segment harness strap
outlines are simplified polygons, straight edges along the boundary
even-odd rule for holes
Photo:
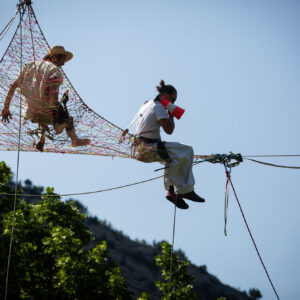
[[[159,157],[168,163],[172,162],[171,161],[171,159],[169,155],[165,146],[165,142],[164,142],[159,139],[152,139],[140,136],[139,136],[137,137],[136,138],[135,143],[140,144],[138,143],[144,142],[148,144],[157,144],[157,150]]]

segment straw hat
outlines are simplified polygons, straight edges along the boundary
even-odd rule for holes
[[[45,55],[44,59],[46,59],[53,55],[57,55],[62,54],[66,55],[66,61],[68,61],[72,59],[73,55],[71,52],[66,51],[64,47],[62,46],[54,46],[50,48],[49,52]]]

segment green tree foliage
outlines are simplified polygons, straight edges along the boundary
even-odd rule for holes
[[[128,289],[119,267],[109,260],[105,241],[101,242],[92,249],[88,248],[93,239],[91,233],[85,225],[87,210],[79,201],[72,201],[62,202],[59,196],[54,193],[54,189],[48,187],[42,197],[42,201],[35,203],[16,199],[17,203],[13,245],[10,266],[8,292],[8,299],[36,299],[41,300],[48,299],[81,300],[88,299],[123,300],[132,299],[132,295]],[[162,254],[156,256],[156,264],[160,267],[163,280],[155,283],[162,293],[162,300],[194,300],[199,298],[193,290],[193,278],[187,271],[189,264],[182,252],[173,253],[172,260],[172,272],[170,278],[171,246],[166,242],[161,243]],[[14,194],[9,183],[12,177],[11,169],[4,163],[0,161],[0,299],[4,298],[6,270],[7,270],[8,254],[13,218],[14,196],[4,194]],[[254,300],[261,298],[260,291],[252,288],[249,292],[249,297]],[[144,292],[138,297],[138,300],[151,300],[150,295]],[[25,183],[25,187],[33,185],[28,179]],[[202,272],[207,273],[205,265]],[[222,300],[226,298],[218,298]]]
[[[198,299],[197,294],[193,290],[193,284],[194,278],[188,273],[187,269],[189,265],[189,262],[180,260],[177,254],[173,252],[172,263],[172,272],[170,277],[171,251],[171,245],[166,242],[161,243],[162,250],[162,254],[156,256],[156,263],[161,269],[161,273],[163,277],[164,281],[160,281],[156,282],[157,287],[160,289],[163,295],[162,299],[165,300],[169,299],[172,300],[194,300]]]
[[[256,300],[262,298],[262,296],[261,292],[257,289],[252,288],[252,289],[249,290],[249,294],[248,292],[250,298],[254,300]]]
[[[34,205],[17,199],[17,206],[13,245],[10,267],[8,293],[8,299],[120,299],[133,299],[118,266],[108,260],[105,241],[89,251],[86,246],[92,241],[91,233],[84,224],[85,216],[79,212],[76,206],[71,202],[64,204],[51,188],[47,188],[42,201]],[[4,295],[9,244],[12,226],[14,197],[0,195],[0,279],[0,294]],[[6,184],[12,177],[11,171],[4,162],[0,162],[0,193],[14,193]]]
[[[138,300],[151,300],[151,299],[150,295],[145,292],[141,292],[143,293],[140,295],[141,296],[136,299]]]

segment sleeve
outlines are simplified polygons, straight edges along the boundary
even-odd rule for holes
[[[161,103],[157,102],[153,110],[157,121],[158,121],[162,119],[166,119],[168,118],[168,114],[166,110]]]

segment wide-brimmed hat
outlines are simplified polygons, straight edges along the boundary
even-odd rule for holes
[[[66,49],[62,46],[54,46],[50,48],[49,52],[45,55],[44,59],[46,59],[53,55],[57,55],[62,54],[66,55],[66,61],[68,61],[72,59],[73,58],[73,54],[71,52],[64,50]]]

